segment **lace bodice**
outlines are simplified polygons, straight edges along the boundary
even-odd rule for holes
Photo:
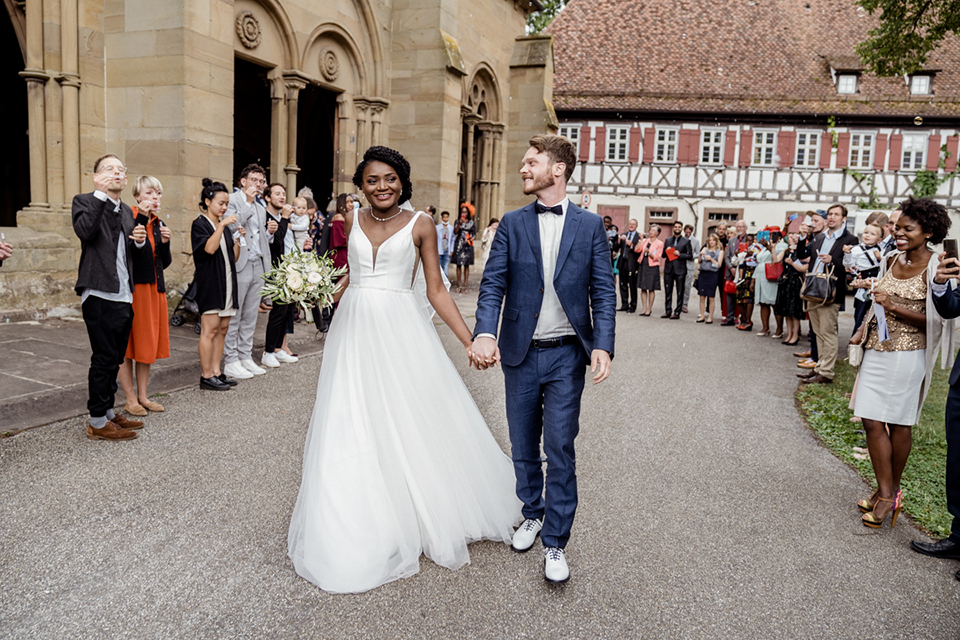
[[[377,248],[373,246],[363,229],[358,218],[353,224],[348,244],[348,259],[350,271],[350,288],[374,288],[392,290],[413,290],[415,271],[419,264],[419,258],[413,241],[412,228],[422,212],[418,212],[404,227],[389,237]]]

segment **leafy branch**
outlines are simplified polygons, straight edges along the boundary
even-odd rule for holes
[[[856,50],[868,71],[886,77],[908,74],[920,70],[932,53],[948,35],[960,33],[960,0],[858,0],[857,4],[871,15],[879,12],[879,26],[868,32],[869,38],[857,45]]]
[[[925,169],[917,172],[912,184],[913,195],[918,198],[931,198],[935,196],[939,187],[953,177],[958,175],[958,170],[943,175],[939,175],[939,169],[945,169],[946,161],[952,154],[947,149],[947,145],[943,144],[940,148],[940,157],[938,163],[938,170],[934,171]]]
[[[884,208],[877,194],[877,190],[874,181],[874,176],[864,174],[854,169],[848,167],[843,169],[845,173],[853,178],[859,184],[863,183],[868,190],[867,200],[858,199],[858,206],[862,209],[873,209]]]

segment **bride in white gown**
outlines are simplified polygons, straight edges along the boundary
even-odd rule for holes
[[[471,333],[442,282],[434,223],[428,215],[398,208],[410,197],[409,165],[396,151],[375,146],[367,151],[354,179],[372,206],[347,217],[349,280],[327,337],[314,410],[306,439],[301,484],[288,535],[288,552],[298,574],[329,592],[360,592],[418,573],[421,552],[437,564],[454,570],[469,562],[468,543],[484,538],[510,544],[514,527],[520,520],[520,502],[515,495],[512,462],[500,449],[444,348],[414,289],[417,272],[422,267],[429,301],[469,352]]]

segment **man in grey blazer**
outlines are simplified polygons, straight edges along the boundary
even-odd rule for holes
[[[262,276],[270,267],[270,251],[269,244],[271,233],[268,227],[266,210],[257,200],[266,184],[265,170],[257,164],[251,164],[244,168],[239,179],[240,189],[231,194],[226,215],[236,215],[237,222],[228,226],[231,233],[238,237],[238,225],[246,229],[246,237],[239,240],[241,248],[236,265],[238,290],[237,295],[239,307],[229,326],[224,345],[224,375],[237,379],[248,379],[267,372],[252,360],[253,340],[257,322],[263,282]]]

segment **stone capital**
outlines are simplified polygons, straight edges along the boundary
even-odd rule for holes
[[[41,69],[33,69],[27,68],[17,74],[28,82],[34,82],[44,84],[49,80],[53,79],[52,75]]]
[[[66,72],[68,73],[61,73],[56,79],[62,86],[66,86],[79,88],[81,86],[81,82],[79,74]]]

